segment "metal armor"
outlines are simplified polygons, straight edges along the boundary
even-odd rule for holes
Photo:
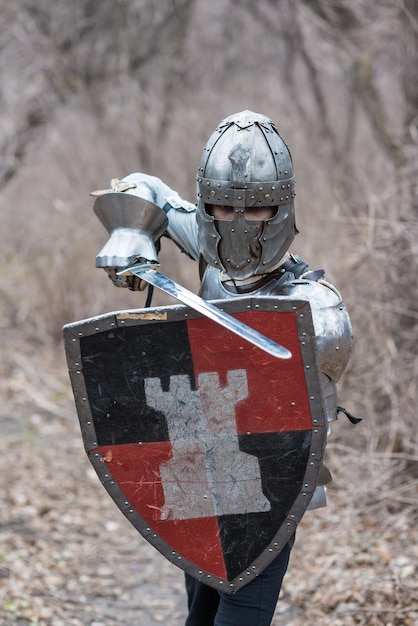
[[[295,194],[292,159],[287,146],[278,133],[273,123],[265,116],[247,110],[224,119],[209,139],[201,158],[197,179],[197,218],[199,230],[200,251],[207,263],[227,273],[230,277],[242,279],[266,273],[278,264],[293,240],[296,233],[293,198]],[[274,215],[268,220],[247,220],[245,212],[246,207],[274,207]],[[212,205],[230,206],[234,208],[234,218],[230,221],[215,219],[211,214]]]

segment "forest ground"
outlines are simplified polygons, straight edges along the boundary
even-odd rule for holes
[[[4,340],[4,358],[0,387],[3,402],[0,426],[0,468],[3,485],[0,513],[0,624],[10,626],[153,626],[160,623],[175,626],[184,624],[186,605],[182,572],[167,561],[144,540],[122,515],[102,487],[84,452],[61,347],[48,350],[26,344],[14,350],[18,337],[9,335]],[[273,622],[273,626],[349,626],[353,625],[418,626],[418,531],[415,480],[401,470],[397,486],[385,487],[385,472],[394,472],[384,458],[370,458],[353,447],[330,443],[328,462],[334,474],[334,482],[328,493],[329,507],[305,515],[299,528],[290,566]]]

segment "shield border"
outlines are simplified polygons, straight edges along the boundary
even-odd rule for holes
[[[302,489],[289,512],[285,522],[280,527],[271,543],[248,569],[232,580],[223,579],[200,569],[175,551],[154,532],[126,498],[111,474],[98,448],[93,420],[88,401],[82,366],[80,342],[83,337],[120,327],[169,321],[182,321],[203,316],[187,306],[171,305],[161,307],[115,311],[65,325],[63,331],[67,363],[83,440],[87,455],[101,482],[119,509],[144,538],[171,562],[203,583],[223,592],[234,593],[260,574],[282,549],[293,535],[307,508],[314,493],[326,443],[326,420],[319,381],[319,366],[310,301],[285,297],[259,296],[255,297],[241,297],[230,300],[213,301],[217,306],[231,315],[249,310],[287,312],[296,312],[296,320],[305,371],[305,378],[313,425],[310,452],[310,459],[305,472]]]

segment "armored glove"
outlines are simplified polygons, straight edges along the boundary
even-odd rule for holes
[[[144,290],[146,283],[134,275],[118,275],[119,272],[136,262],[143,262],[152,265],[158,264],[158,256],[155,243],[166,229],[168,222],[166,215],[153,201],[154,195],[147,185],[138,189],[136,184],[123,184],[113,182],[112,189],[93,193],[97,197],[94,207],[94,211],[110,234],[108,241],[96,257],[96,266],[105,269],[113,283],[119,287],[127,287],[132,290]],[[137,193],[142,193],[144,197],[125,192],[132,189]]]

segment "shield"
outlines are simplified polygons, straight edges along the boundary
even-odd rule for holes
[[[232,594],[260,574],[291,538],[314,493],[326,439],[326,424],[319,382],[319,371],[314,330],[309,302],[285,297],[239,298],[217,304],[228,313],[291,350],[292,358],[281,361],[184,305],[114,312],[64,326],[64,335],[68,365],[85,448],[96,473],[119,508],[143,536],[168,559],[203,583]]]

